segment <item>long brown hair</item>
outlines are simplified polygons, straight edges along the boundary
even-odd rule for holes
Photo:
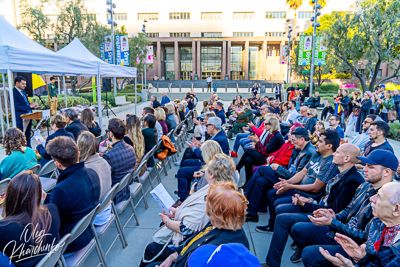
[[[85,108],[81,113],[80,119],[82,124],[84,124],[88,129],[92,128],[96,126],[94,119],[94,115],[92,110],[89,108]]]
[[[21,130],[17,128],[11,128],[6,131],[3,142],[3,146],[6,152],[6,155],[10,155],[13,151],[20,151],[25,154],[25,151],[21,148],[27,146],[26,138]]]
[[[137,158],[142,158],[144,155],[144,138],[142,132],[140,121],[139,117],[133,114],[129,114],[127,117],[126,121],[127,133],[133,144],[133,147]]]
[[[46,206],[41,205],[42,189],[39,177],[31,169],[20,173],[11,180],[7,188],[2,214],[3,218],[2,222],[9,224],[12,223],[27,224],[31,223],[32,231],[44,231],[48,233],[50,229],[52,219],[49,211]]]
[[[92,156],[97,153],[98,149],[98,144],[96,138],[91,132],[87,131],[82,131],[79,136],[77,141],[77,145],[80,152],[79,162],[80,161],[86,161]]]

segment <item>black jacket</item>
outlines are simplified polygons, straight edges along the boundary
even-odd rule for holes
[[[320,96],[316,97],[313,97],[312,99],[312,103],[310,107],[311,108],[315,108],[319,107],[320,103]]]
[[[294,149],[289,162],[288,167],[289,168],[295,161],[297,158],[296,167],[296,168],[294,172],[292,172],[285,168],[281,166],[279,166],[275,173],[278,176],[285,179],[289,179],[294,176],[297,172],[301,171],[306,165],[310,159],[312,155],[316,153],[316,149],[315,148],[311,143],[312,142],[308,142],[306,146],[305,146],[303,150],[297,153],[295,152],[296,150]]]
[[[60,233],[61,238],[72,231],[72,230],[79,221],[96,207],[99,202],[100,194],[100,180],[96,172],[91,169],[86,169],[83,161],[68,167],[60,173],[55,188],[46,197],[45,203],[53,203],[57,205],[59,212],[61,222]],[[67,247],[66,253],[76,252],[86,246],[93,238],[93,234],[91,229],[89,226],[82,234]]]
[[[186,267],[190,256],[200,245],[210,244],[218,246],[223,244],[232,243],[238,243],[243,244],[246,248],[250,249],[248,240],[244,231],[243,228],[237,231],[233,231],[215,228],[197,240],[192,243],[182,255],[183,245],[177,249],[178,255],[177,260],[173,266],[176,267]],[[195,236],[196,238],[196,234],[186,241],[185,245],[190,243]],[[208,223],[202,231],[211,226],[212,227],[211,223]]]
[[[357,170],[355,166],[351,167],[339,181],[334,185],[332,187],[327,200],[328,205],[324,205],[322,201],[318,204],[307,203],[303,206],[306,212],[311,212],[321,208],[328,209],[332,209],[336,213],[341,211],[348,206],[354,196],[357,189],[364,181],[364,179]],[[332,180],[330,180],[326,186],[327,188]],[[326,195],[326,190],[324,195]]]
[[[335,216],[336,218],[332,220],[331,224],[329,228],[331,232],[329,234],[333,239],[334,235],[332,232],[338,232],[344,235],[348,236],[360,244],[366,242],[368,235],[365,229],[370,220],[373,218],[371,203],[369,200],[370,197],[376,194],[379,189],[374,189],[372,185],[368,182],[365,182],[359,186],[354,197],[349,205],[342,211]],[[348,227],[347,224],[354,215],[358,217],[357,224],[358,230]]]
[[[306,121],[305,126],[306,130],[308,130],[312,135],[315,131],[315,125],[318,120],[318,118],[316,117],[312,117],[310,118]]]
[[[89,130],[85,125],[81,123],[79,119],[78,119],[74,121],[65,128],[66,131],[72,133],[74,136],[75,140],[77,140],[80,133],[80,132],[85,131],[89,131]]]
[[[340,101],[341,105],[343,109],[344,110],[349,110],[350,98],[347,96],[343,97]]]
[[[89,129],[90,132],[96,137],[100,136],[101,134],[101,129],[98,123],[96,122],[95,121],[95,125],[90,128]]]

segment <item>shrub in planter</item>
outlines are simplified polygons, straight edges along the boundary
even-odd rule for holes
[[[135,86],[133,85],[126,85],[123,90],[119,91],[119,93],[135,93]],[[137,89],[137,93],[141,93],[142,89],[142,85],[140,84],[138,84]]]
[[[90,103],[87,99],[80,97],[68,96],[67,99],[67,103],[68,107],[70,107],[80,105],[89,105]],[[64,95],[58,95],[57,98],[57,103],[59,108],[65,108],[65,102]],[[32,98],[32,102],[38,102],[40,109],[46,109],[45,107],[39,99],[39,98],[35,96],[33,97]],[[43,102],[45,103],[48,108],[49,104],[48,102],[49,102],[47,97],[42,97]]]
[[[400,123],[396,122],[395,123],[391,123],[389,124],[390,126],[390,130],[387,136],[389,138],[396,140],[400,140]]]

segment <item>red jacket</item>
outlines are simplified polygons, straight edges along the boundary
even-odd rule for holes
[[[282,146],[279,150],[275,152],[270,154],[272,157],[270,161],[271,165],[273,163],[278,164],[283,167],[287,167],[289,163],[294,147],[294,145],[289,141],[282,145]]]

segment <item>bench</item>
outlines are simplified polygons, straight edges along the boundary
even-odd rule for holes
[[[130,101],[126,101],[126,96],[118,96],[116,97],[115,98],[115,104],[118,105],[124,105],[132,103]]]

